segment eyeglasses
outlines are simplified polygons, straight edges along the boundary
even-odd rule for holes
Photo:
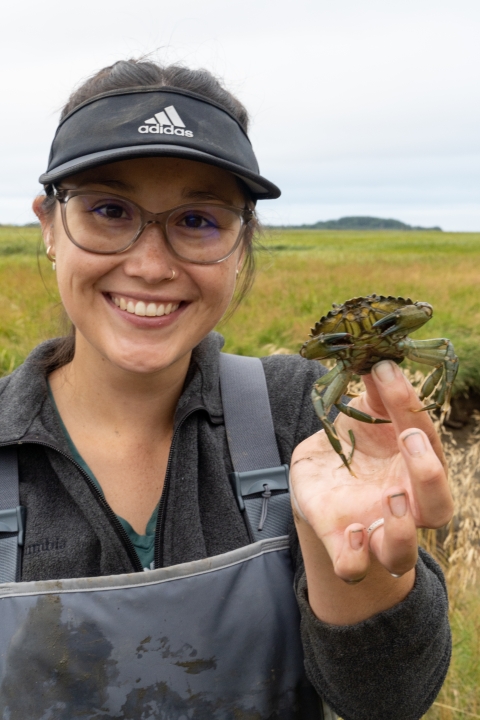
[[[99,254],[118,254],[126,251],[136,242],[147,225],[158,223],[173,254],[180,259],[197,264],[216,264],[226,259],[238,248],[248,225],[256,218],[253,210],[207,203],[185,204],[161,213],[152,213],[126,198],[104,192],[73,191],[55,188],[55,197],[61,204],[62,221],[69,239],[78,247],[89,252]]]

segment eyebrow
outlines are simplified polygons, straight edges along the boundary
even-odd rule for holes
[[[214,200],[224,202],[231,202],[231,198],[229,199],[221,194],[211,191],[207,191],[197,190],[190,188],[185,188],[182,192],[183,197],[189,200],[193,200],[204,201]]]
[[[108,187],[112,187],[124,190],[131,191],[135,189],[134,186],[127,182],[121,180],[104,178],[93,178],[89,181],[93,184],[103,185]]]
[[[232,199],[212,190],[202,190],[186,187],[182,191],[182,197],[189,201],[213,201],[220,202],[231,205]],[[125,181],[106,177],[97,177],[86,180],[87,184],[106,186],[121,191],[134,192],[137,188],[133,185]]]

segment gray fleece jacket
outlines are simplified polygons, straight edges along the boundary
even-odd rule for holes
[[[451,649],[445,584],[440,569],[426,553],[420,553],[415,586],[407,598],[394,608],[353,626],[340,627],[324,624],[313,615],[308,604],[305,575],[297,538],[292,530],[291,545],[296,564],[295,586],[301,613],[301,628],[307,674],[319,694],[345,720],[419,720],[434,700],[447,673]],[[118,520],[80,467],[74,463],[47,391],[45,363],[57,341],[49,341],[39,346],[13,374],[0,380],[0,445],[19,443],[20,502],[28,509],[22,575],[23,581],[118,574],[143,569]],[[219,385],[218,354],[224,340],[213,332],[193,351],[191,365],[175,416],[175,428],[157,526],[155,558],[157,568],[224,553],[249,543],[248,535],[228,481],[232,467],[226,439]],[[310,401],[311,386],[319,373],[319,364],[294,356],[272,356],[263,359],[281,462],[289,463],[294,446],[321,428]]]

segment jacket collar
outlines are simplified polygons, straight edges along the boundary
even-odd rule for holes
[[[45,362],[60,341],[56,339],[46,341],[37,347],[27,358],[25,362],[10,375],[0,380],[0,444],[6,444],[35,438],[58,445],[63,439],[58,437],[58,425],[55,412],[49,397],[45,367]],[[177,426],[187,414],[194,410],[205,410],[213,423],[222,422],[223,415],[219,379],[219,353],[224,343],[223,337],[213,331],[193,350],[192,357],[184,388],[178,404],[174,422]]]

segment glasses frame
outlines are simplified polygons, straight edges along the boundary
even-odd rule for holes
[[[162,230],[164,239],[173,255],[181,261],[199,265],[211,265],[221,263],[230,257],[239,246],[250,222],[256,218],[255,212],[248,208],[242,208],[216,203],[199,202],[187,203],[159,213],[153,213],[146,210],[140,205],[126,197],[112,193],[107,193],[99,191],[70,190],[54,187],[54,197],[60,203],[63,227],[70,241],[79,248],[89,253],[101,255],[114,255],[121,254],[129,250],[137,241],[145,228],[151,224],[159,224]],[[111,251],[101,251],[85,248],[74,239],[69,230],[66,215],[66,207],[69,200],[74,197],[82,195],[92,195],[105,196],[106,194],[113,199],[117,198],[128,202],[139,210],[141,223],[137,233],[127,246],[119,250]],[[238,237],[233,246],[228,253],[219,259],[211,261],[201,261],[188,259],[176,252],[169,239],[167,228],[169,217],[174,213],[184,208],[198,207],[199,206],[219,207],[233,212],[241,219],[242,223]]]

